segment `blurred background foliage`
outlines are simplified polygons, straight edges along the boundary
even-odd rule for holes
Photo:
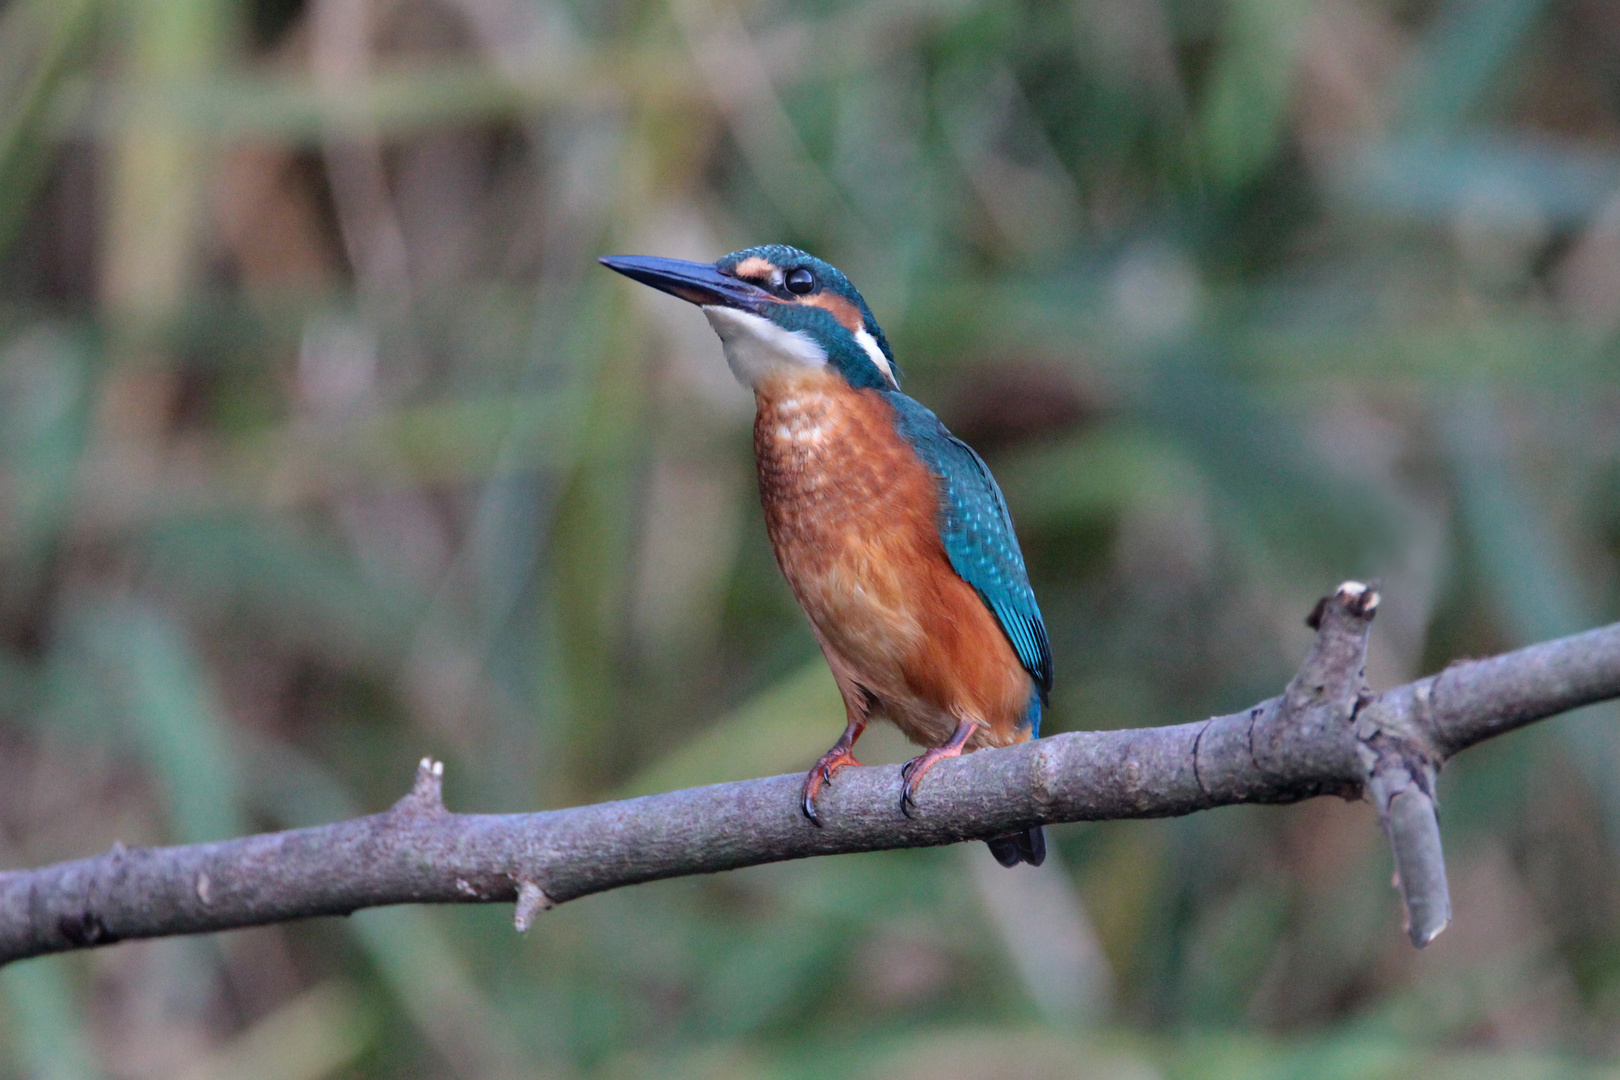
[[[0,862],[21,867],[129,845],[196,841],[377,811],[403,793],[419,756],[445,758],[454,809],[513,812],[806,767],[840,730],[837,695],[772,560],[753,499],[748,402],[696,312],[596,267],[604,252],[708,258],[757,242],[791,241],[845,268],[879,313],[917,395],[987,455],[1007,491],[1051,630],[1058,674],[1050,731],[1185,721],[1276,693],[1308,641],[1300,617],[1342,577],[1383,580],[1370,674],[1377,685],[1617,617],[1620,606],[1620,7],[1595,0],[11,0],[0,5]],[[565,905],[519,939],[504,908],[406,909],[26,962],[0,971],[0,1078],[900,1078],[1577,1077],[1620,1075],[1620,733],[1613,711],[1591,710],[1470,752],[1442,778],[1457,923],[1423,955],[1406,945],[1382,839],[1366,807],[1332,802],[1053,830],[1054,858],[1042,871],[1001,872],[980,846],[838,858],[634,888]],[[865,760],[901,760],[907,748],[879,731]]]

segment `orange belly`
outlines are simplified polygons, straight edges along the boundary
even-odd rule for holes
[[[943,744],[962,718],[982,724],[968,747],[1009,745],[1029,738],[1026,714],[1034,686],[992,613],[951,567],[938,531],[938,483],[894,429],[892,409],[878,391],[853,389],[835,375],[814,372],[756,386],[755,450],[766,522],[779,565],[815,629],[836,675],[854,679],[877,704],[872,713],[889,717],[912,741],[929,746]]]

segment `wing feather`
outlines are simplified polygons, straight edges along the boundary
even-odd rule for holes
[[[886,393],[895,408],[897,430],[912,444],[941,483],[940,534],[953,570],[972,587],[997,619],[1023,665],[1036,682],[1044,705],[1052,685],[1052,663],[1048,638],[1004,498],[983,459],[967,445],[953,436],[930,410],[899,392]]]

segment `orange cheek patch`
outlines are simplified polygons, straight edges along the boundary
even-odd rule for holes
[[[735,268],[733,272],[738,278],[769,281],[777,268],[767,260],[758,256],[752,256],[741,261]]]
[[[853,333],[864,325],[864,320],[855,305],[843,297],[832,293],[822,292],[800,299],[799,303],[819,307],[829,311],[842,326]]]

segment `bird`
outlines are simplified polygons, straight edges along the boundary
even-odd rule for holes
[[[755,395],[754,446],[763,514],[779,567],[807,618],[843,698],[846,730],[804,778],[800,809],[813,825],[822,825],[816,796],[846,766],[858,765],[853,748],[870,721],[885,718],[926,751],[903,766],[900,808],[908,817],[918,805],[918,786],[935,763],[968,751],[1013,745],[1036,738],[1053,683],[1049,640],[1004,497],[981,456],[949,432],[932,411],[900,391],[901,369],[867,303],[841,271],[796,247],[769,244],[736,251],[710,263],[646,256],[603,256],[599,262],[621,274],[698,306],[716,332],[731,373]],[[1039,825],[985,841],[1001,865],[1042,864],[1047,848]]]

